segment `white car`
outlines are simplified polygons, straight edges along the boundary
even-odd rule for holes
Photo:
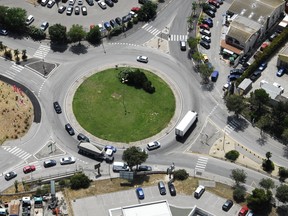
[[[68,6],[68,9],[67,7],[66,13],[67,15],[71,15],[73,11],[73,6]]]
[[[76,161],[74,157],[65,157],[60,159],[60,164],[62,165],[75,163]]]
[[[103,9],[106,9],[107,7],[106,3],[101,1],[99,3],[98,1],[98,5]]]
[[[83,5],[83,0],[78,0],[78,5]]]
[[[145,63],[148,63],[148,57],[144,56],[137,56],[136,60],[137,58],[137,61]]]
[[[52,8],[54,6],[55,2],[56,1],[50,0],[49,1],[47,5],[48,8]]]
[[[152,142],[151,142],[147,144],[147,148],[149,151],[152,150],[156,149],[161,147],[161,146],[160,142],[156,141]]]

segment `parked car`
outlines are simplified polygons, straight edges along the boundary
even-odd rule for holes
[[[148,63],[148,57],[146,56],[137,56],[136,60],[139,62],[146,63]]]
[[[23,170],[23,171],[25,174],[35,171],[36,169],[35,165],[28,165],[24,167]]]
[[[204,12],[208,15],[213,18],[215,17],[215,12],[211,10],[205,10]]]
[[[48,28],[49,24],[48,22],[43,22],[40,27],[41,30],[44,31]]]
[[[85,6],[81,6],[82,15],[87,15],[87,7]]]
[[[267,42],[263,42],[260,48],[261,52],[262,51],[267,48],[270,44]]]
[[[91,6],[95,5],[94,4],[94,0],[86,0],[87,4]]]
[[[132,11],[136,13],[137,13],[142,9],[139,7],[132,7],[131,10]]]
[[[199,185],[196,189],[194,193],[194,197],[198,199],[200,198],[205,191],[205,187],[201,185]]]
[[[209,0],[208,3],[218,8],[220,7],[220,3],[216,0]],[[223,5],[223,2],[222,3]]]
[[[73,6],[69,5],[67,8],[66,14],[68,15],[72,15],[73,10]]]
[[[4,179],[8,181],[16,177],[17,175],[17,173],[13,171],[9,171],[11,172],[6,173],[4,178],[6,178]]]
[[[138,166],[137,172],[138,171],[152,171],[152,167],[150,166],[145,165],[142,165]]]
[[[256,71],[250,76],[250,80],[254,82],[261,76],[261,71]]]
[[[131,15],[129,14],[122,17],[122,23],[125,23],[130,21],[131,19]]]
[[[129,171],[129,167],[123,162],[114,162],[112,168],[113,172],[128,171]]]
[[[207,36],[211,37],[209,36],[211,36],[211,32],[205,29],[200,29],[200,34]]]
[[[60,159],[60,164],[63,165],[75,163],[76,161],[74,157],[65,157]]]
[[[62,112],[62,111],[61,107],[57,101],[53,103],[53,106],[57,114],[63,113]]]
[[[26,22],[25,20],[26,25],[30,25],[34,20],[34,19],[33,15],[29,15],[26,20]]]
[[[4,29],[1,29],[0,27],[0,35],[4,35],[4,36],[8,35],[8,31]]]
[[[81,133],[80,132],[77,136],[77,138],[79,141],[86,142],[90,142],[89,138],[83,134]]]
[[[208,36],[204,35],[201,37],[201,41],[202,40],[208,43],[211,43],[211,38]]]
[[[207,24],[209,27],[210,28],[214,27],[213,26],[213,20],[210,18],[205,18],[202,22],[203,24]]]
[[[46,6],[49,0],[41,0],[41,4],[42,6]]]
[[[238,216],[246,216],[247,212],[248,214],[249,208],[247,206],[243,206],[240,210],[238,214]]]
[[[115,18],[116,23],[119,25],[123,24],[122,23],[122,19],[120,17],[116,17],[118,18]]]
[[[111,19],[110,22],[111,27],[113,27],[113,28],[117,25],[114,19]]]
[[[139,188],[136,188],[136,192],[138,199],[142,199],[141,200],[145,198],[143,189],[141,187],[137,187]]]
[[[80,13],[80,7],[78,5],[74,7],[75,11],[75,15],[79,15]]]
[[[166,189],[165,185],[163,181],[159,181],[161,182],[158,182],[158,188],[161,196],[162,195],[166,195]]]
[[[117,3],[119,1],[117,0],[112,0],[112,2]]]
[[[210,26],[209,28],[208,24],[203,24],[203,23],[199,25],[200,29],[205,29],[209,31],[210,30]]]
[[[109,7],[113,7],[114,5],[114,3],[110,0],[105,0],[105,2]]]
[[[241,75],[242,75],[244,71],[241,69],[235,68],[231,70],[230,69],[230,74]]]
[[[77,4],[78,2],[78,5],[83,5],[83,0],[78,0]]]
[[[69,5],[73,6],[74,5],[76,0],[69,0]]]
[[[168,185],[169,191],[171,196],[176,196],[176,191],[175,187],[173,183],[169,182]]]
[[[102,9],[106,9],[107,7],[106,3],[101,1],[99,1],[98,4]]]
[[[109,22],[105,22],[104,25],[104,26],[108,31],[111,30],[111,26]]]
[[[200,43],[200,45],[206,49],[210,49],[210,44],[205,41],[201,40]]]
[[[180,41],[180,49],[183,51],[187,50],[186,49],[186,42],[184,41]]]
[[[258,68],[259,71],[264,71],[267,66],[267,62],[263,63],[262,62]]]
[[[56,160],[51,160],[53,159],[49,160],[43,162],[43,166],[46,168],[54,166],[57,164]]]
[[[211,4],[207,4],[207,9],[213,11],[215,14],[217,11],[217,9],[215,5]],[[219,8],[219,3],[218,6]],[[215,1],[214,0],[214,2],[215,2]]]
[[[285,72],[285,68],[280,68],[277,73],[276,75],[279,77],[283,76]]]
[[[65,129],[69,134],[70,135],[72,136],[75,135],[74,129],[72,127],[68,122],[65,126]]]
[[[226,200],[226,201],[222,206],[222,210],[226,211],[226,212],[230,210],[230,209],[233,205],[233,201],[231,200]]]
[[[117,152],[117,148],[111,145],[106,145],[104,148],[105,151],[108,149],[112,150],[114,154],[115,153]]]
[[[276,32],[275,32],[269,37],[269,41],[272,42],[279,34]]]
[[[240,78],[241,75],[237,74],[230,74],[228,77],[229,82],[237,80],[239,78]]]
[[[55,2],[56,1],[50,0],[49,0],[47,6],[48,8],[52,8],[54,6]]]
[[[58,13],[62,13],[66,10],[66,6],[62,5],[58,8]]]
[[[161,147],[161,146],[160,142],[156,141],[152,142],[151,142],[147,144],[147,148],[149,151],[152,150],[156,149]]]

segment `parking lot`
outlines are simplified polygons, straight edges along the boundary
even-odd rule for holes
[[[193,208],[196,204],[199,209],[200,208],[212,214],[224,216],[229,215],[236,216],[241,207],[235,203],[232,207],[228,212],[224,212],[221,208],[226,199],[217,196],[213,194],[206,191],[198,201],[193,195],[189,196],[181,194],[178,194],[174,197],[171,196],[168,190],[166,195],[161,196],[159,192],[158,188],[155,183],[155,186],[147,187],[143,188],[145,196],[145,200],[140,200],[138,199],[134,189],[112,193],[93,196],[75,200],[72,204],[74,215],[89,216],[95,215],[95,211],[99,215],[108,215],[108,210],[110,209],[140,204],[162,200],[167,200],[170,206],[173,206],[179,208]],[[167,184],[166,187],[167,190]]]

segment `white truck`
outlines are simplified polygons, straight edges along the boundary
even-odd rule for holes
[[[176,136],[181,137],[183,137],[188,130],[197,119],[198,117],[198,113],[193,111],[188,111],[187,113],[177,126],[176,125],[175,132]]]
[[[110,156],[105,153],[104,149],[96,145],[89,142],[80,142],[77,147],[78,147],[79,151],[80,154],[85,155],[92,158],[96,160],[104,160],[108,163],[109,163],[113,162],[114,158],[113,156]]]

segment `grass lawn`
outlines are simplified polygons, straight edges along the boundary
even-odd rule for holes
[[[148,80],[151,81],[156,90],[154,94],[150,94],[141,89],[137,89],[122,83],[118,80],[117,76],[121,68],[117,69],[110,69],[97,73],[86,79],[76,91],[73,101],[73,111],[79,124],[90,133],[105,140],[124,142],[131,142],[147,138],[156,134],[166,127],[174,114],[175,108],[175,100],[173,92],[165,82],[159,77],[150,72],[145,71]]]

